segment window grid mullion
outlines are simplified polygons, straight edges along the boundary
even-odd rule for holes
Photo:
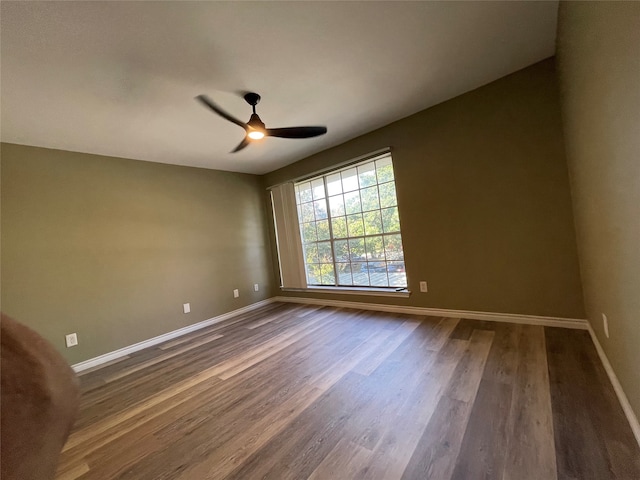
[[[331,215],[329,197],[327,183],[327,175],[322,176],[325,195],[325,203],[327,211],[327,217],[329,232],[329,238],[332,256],[332,261],[334,268],[334,286],[338,286],[336,258],[334,244],[334,238],[332,228],[332,219]]]

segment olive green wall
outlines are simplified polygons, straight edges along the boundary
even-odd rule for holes
[[[76,363],[271,297],[271,269],[262,189],[256,176],[7,144],[1,144],[2,216],[2,310],[40,333],[57,347],[71,363]],[[64,347],[64,334],[78,332],[79,346],[68,349]],[[191,302],[191,314],[182,314],[182,303]],[[233,288],[240,289],[240,298],[233,299]],[[253,292],[253,283],[261,284],[260,292]]]
[[[412,292],[410,299],[318,294],[305,294],[312,297],[452,309],[576,318],[584,318],[584,314],[554,62],[549,59],[468,93],[266,175],[263,179],[265,187],[310,173],[387,146],[392,146],[409,287]],[[422,280],[428,281],[429,293],[419,293],[418,284]]]
[[[640,416],[640,2],[562,2],[560,8],[558,46],[564,125],[576,223],[577,236],[587,316],[636,414]],[[604,334],[602,313],[608,316],[610,339]]]

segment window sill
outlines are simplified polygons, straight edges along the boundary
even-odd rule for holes
[[[290,288],[280,287],[282,292],[314,293],[339,294],[352,295],[362,295],[386,297],[393,297],[408,298],[411,293],[409,290],[396,291],[385,288],[368,287],[364,288],[336,287],[329,287],[311,286],[313,287],[301,288]]]

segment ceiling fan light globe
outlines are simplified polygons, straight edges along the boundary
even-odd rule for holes
[[[255,130],[248,132],[248,137],[254,140],[259,140],[263,138],[264,138],[265,135],[264,132],[256,130]]]

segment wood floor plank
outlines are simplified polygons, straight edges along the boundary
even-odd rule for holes
[[[349,374],[340,378],[337,384],[325,392],[302,412],[265,446],[251,456],[227,478],[231,479],[264,478],[294,479],[308,478],[339,441],[348,418],[363,404],[370,398],[370,392],[362,392],[359,387],[364,380],[362,376],[355,374]]]
[[[390,361],[374,371],[364,382],[361,390],[370,392],[371,398],[349,421],[347,437],[357,444],[374,451],[384,442],[386,436],[398,426],[397,420],[398,412],[403,412],[403,418],[412,418],[415,422],[424,424],[420,417],[428,412],[430,394],[426,396],[419,379],[426,379],[436,360],[437,356],[435,352],[425,350],[418,355],[414,353],[420,351],[412,340],[402,344],[388,360]],[[398,369],[397,365],[403,365],[408,368]],[[437,391],[434,384],[432,391]]]
[[[157,347],[163,350],[172,348],[178,345],[192,341],[201,336],[210,334],[238,323],[245,323],[249,322],[253,319],[261,319],[268,315],[273,315],[275,311],[276,314],[285,311],[282,304],[271,304],[245,314],[223,320],[219,322],[213,323],[207,327],[181,336],[173,340],[162,343]]]
[[[367,449],[342,438],[312,473],[308,478],[311,480],[320,480],[344,478],[345,479],[356,479],[363,478],[368,469],[368,463],[372,453],[371,451]]]
[[[371,466],[364,478],[372,479],[383,478],[400,478],[410,462],[425,431],[430,420],[435,412],[441,393],[451,398],[460,393],[462,384],[470,382],[469,390],[476,390],[481,377],[482,370],[493,338],[493,332],[474,332],[460,358],[455,360],[455,367],[443,356],[441,366],[452,373],[450,377],[441,374],[436,370],[429,367],[441,380],[449,380],[439,389],[436,384],[431,386],[432,395],[425,395],[425,389],[414,390],[409,393],[410,400],[402,402],[401,414],[397,413],[390,417],[392,421],[388,430],[384,433],[373,454]],[[433,366],[438,357],[434,356]],[[419,375],[424,379],[428,375]]]
[[[451,479],[456,480],[464,480],[472,478],[482,480],[501,479],[505,461],[505,454],[509,449],[507,430],[508,413],[511,407],[512,391],[511,386],[502,383],[484,379],[481,382],[469,416],[469,420],[465,428],[464,436],[457,457]],[[486,412],[497,412],[493,415],[487,415]],[[465,410],[468,402],[463,402]]]
[[[246,324],[245,327],[251,330],[255,329],[267,324],[275,321],[282,320],[282,312],[278,310],[267,315],[262,315],[254,320],[250,323]],[[299,305],[289,309],[287,314],[296,317],[298,317],[301,313],[302,317],[311,312],[308,311],[306,313],[303,305]]]
[[[438,352],[448,340],[459,322],[461,320],[457,318],[450,318],[446,317],[444,318],[440,318],[435,327],[433,333],[424,344],[424,348]]]
[[[205,460],[215,461],[216,471],[223,471],[223,465],[235,469],[234,459],[241,459],[251,451],[251,445],[260,445],[278,430],[274,427],[279,421],[297,413],[297,409],[316,398],[315,390],[304,385],[304,377],[296,383],[285,377],[271,378],[259,369],[255,369],[229,379],[220,385],[220,399],[208,402],[195,414],[186,419],[181,418],[167,437],[167,428],[157,432],[158,437],[168,442],[166,450],[145,460],[126,478],[136,478],[141,472],[150,472],[154,478],[162,478],[165,470],[177,474],[186,461],[195,465]],[[267,371],[271,370],[268,362],[276,361],[272,358],[260,365]],[[202,451],[211,453],[208,459],[203,458]],[[301,387],[306,389],[300,398],[299,393]],[[215,428],[215,436],[211,437],[211,428]],[[248,436],[237,435],[246,430]],[[193,478],[199,478],[197,472]],[[195,448],[192,442],[197,441]]]
[[[456,373],[448,387],[447,396],[461,401],[470,403],[475,398],[485,365],[495,335],[493,331],[475,330],[470,337],[468,346],[464,356],[457,368]]]
[[[96,451],[85,457],[90,467],[89,471],[82,475],[82,480],[100,480],[106,478],[113,478],[121,475],[144,458],[162,448],[162,444],[156,440],[151,432],[142,435],[139,431],[137,435],[124,437],[118,442],[111,442],[106,448]]]
[[[354,373],[359,373],[363,375],[369,375],[379,367],[392,353],[396,348],[406,340],[421,323],[419,320],[407,320],[402,323],[389,337],[385,343],[381,345],[376,354],[364,359],[357,364],[353,369]]]
[[[601,364],[587,332],[576,332],[571,335],[576,341],[567,341],[568,332],[562,329],[545,327],[545,331],[552,403],[558,479],[640,478],[640,448],[632,439],[632,433],[627,422],[623,420],[624,414]],[[619,443],[613,455],[609,452],[609,446]]]
[[[371,398],[374,392],[367,392],[360,388],[353,388],[353,378],[352,374],[343,375],[348,369],[343,365],[335,365],[333,374],[327,375],[326,368],[318,379],[317,375],[309,378],[310,384],[316,384],[327,390],[331,389],[328,397],[323,396],[314,404],[314,408],[310,417],[303,414],[290,426],[270,442],[268,451],[259,451],[247,461],[245,465],[233,474],[230,478],[248,478],[259,477],[264,474],[271,475],[275,478],[288,478],[286,472],[290,469],[283,469],[282,462],[287,458],[309,458],[310,451],[317,452],[316,447],[329,448],[331,439],[343,426],[346,419],[346,415],[337,415],[336,411],[343,411],[331,403],[334,398],[342,399],[345,395],[337,395],[332,388],[332,384],[336,383],[338,391],[344,391],[359,392],[360,403],[368,403],[361,398]],[[349,348],[345,353],[349,359],[347,364],[356,364],[360,358],[366,357],[378,342],[373,342],[371,336],[365,333],[360,343],[353,348]],[[295,467],[296,475],[303,475],[300,470],[305,468],[309,474],[313,471],[314,464],[302,464]],[[300,438],[298,434],[301,430],[311,434],[313,438],[309,439]],[[257,464],[252,458],[270,458],[269,462],[261,461]],[[321,423],[322,427],[303,427],[309,423],[317,424]],[[386,333],[381,331],[377,334],[381,340],[386,337]],[[274,449],[279,452],[279,456],[269,453]],[[362,317],[362,312],[358,312],[358,317]],[[354,395],[347,395],[350,399]],[[352,410],[359,410],[354,406]]]
[[[339,364],[335,364],[330,368],[328,368],[316,375],[312,376],[309,380],[310,384],[319,388],[322,390],[326,390],[354,368],[358,364],[371,357],[372,354],[377,354],[378,348],[385,343],[390,336],[391,332],[387,330],[382,330],[372,334],[357,348],[351,351]]]
[[[138,371],[165,361],[169,359],[177,356],[223,337],[223,334],[211,334],[201,338],[200,338],[191,342],[187,345],[143,362],[136,365],[120,371],[109,376],[105,377],[105,382],[109,383]]]
[[[149,456],[129,471],[122,478],[139,478],[147,474],[151,478],[171,478],[182,473],[188,466],[194,466],[206,460],[214,460],[219,472],[225,464],[251,452],[251,444],[265,441],[277,431],[276,425],[295,413],[320,394],[301,382],[287,384],[285,379],[271,379],[258,375],[243,379],[238,376],[217,386],[214,397],[194,402],[202,405],[197,410],[191,405],[184,405],[191,408],[192,412],[167,412],[174,422],[155,429],[155,436],[164,443],[165,448]]]
[[[433,413],[430,417],[423,433],[411,451],[411,456],[402,474],[402,479],[433,478],[448,479],[452,476],[461,446],[475,397],[482,379],[482,374],[494,337],[494,332],[475,330],[469,337],[469,342],[451,377],[443,394],[439,397]]]
[[[218,375],[225,380],[239,373],[273,355],[296,342],[302,337],[309,335],[322,326],[319,322],[334,313],[328,310],[324,315],[317,316],[313,321],[291,328],[287,332],[282,333],[258,346],[231,359],[220,364],[217,368]]]
[[[273,408],[251,422],[241,422],[246,428],[235,432],[231,431],[210,430],[203,428],[192,434],[197,443],[182,443],[178,451],[179,456],[174,455],[175,445],[164,451],[171,454],[170,458],[165,455],[141,465],[134,469],[119,478],[126,479],[137,479],[150,473],[154,479],[170,478],[196,480],[207,478],[227,478],[239,465],[243,465],[250,456],[265,445],[322,394],[318,389],[307,386],[281,404],[281,408]],[[188,456],[184,455],[184,448],[188,449]],[[222,433],[224,442],[218,438]],[[188,458],[188,465],[184,464]],[[152,468],[158,469],[156,473]]]
[[[133,432],[134,434],[145,433],[144,426],[155,420],[159,422],[170,422],[172,417],[170,413],[199,394],[215,389],[216,380],[212,382],[197,382],[189,389],[185,389],[154,402],[144,405],[139,405],[132,411],[127,411],[122,415],[107,422],[101,422],[99,427],[94,431],[88,432],[84,429],[75,439],[75,443],[68,442],[63,449],[60,462],[65,467],[81,459],[84,461],[89,456],[95,452],[113,443],[120,441]]]
[[[80,417],[61,456],[57,479],[105,480],[302,479],[476,479],[561,480],[568,479],[621,480],[640,479],[640,452],[588,334],[575,330],[294,304],[274,303],[222,321],[163,344],[136,352],[117,362],[83,374]]]
[[[510,409],[507,436],[510,442],[507,449],[503,475],[503,480],[535,480],[542,478],[553,480],[557,478],[556,456],[554,443],[553,420],[544,328],[540,326],[521,326],[518,354],[518,368],[514,383]]]
[[[363,379],[348,372],[352,365],[356,365],[361,358],[366,358],[379,343],[387,337],[388,332],[378,331],[376,340],[370,336],[362,338],[362,342],[353,349],[345,352],[349,360],[343,364],[334,366],[334,371],[329,374],[327,368],[318,376],[310,376],[309,383],[329,391],[328,396],[321,397],[315,404],[310,416],[302,415],[291,425],[269,444],[269,450],[256,453],[252,458],[270,458],[270,462],[259,462],[249,459],[245,465],[233,474],[230,478],[247,478],[258,477],[264,474],[271,475],[275,478],[287,478],[289,468],[283,468],[283,463],[287,463],[286,459],[309,458],[309,451],[317,452],[317,448],[321,445],[324,450],[330,447],[331,441],[343,428],[348,416],[344,414],[344,410],[335,406],[331,401],[336,398],[341,399],[348,397],[353,401],[356,395],[336,395],[332,384],[339,391],[358,392],[359,404],[351,408],[351,412],[359,410],[372,399],[373,391],[353,387],[354,381],[361,386]],[[295,469],[298,475],[304,475],[301,470],[305,470],[310,475],[316,464],[299,464]],[[310,437],[300,438],[297,432],[305,431]],[[319,427],[303,427],[309,423],[322,425]],[[275,448],[279,453],[279,457],[269,453]]]
[[[495,322],[490,322],[486,321],[465,319],[463,318],[458,323],[456,327],[452,333],[451,338],[463,340],[469,340],[474,331],[482,329],[483,330],[495,331],[496,326]]]
[[[167,400],[195,387],[214,378],[218,373],[218,367],[213,367],[209,370],[201,373],[179,384],[169,388],[160,393],[155,395],[127,410],[101,421],[82,430],[73,433],[65,445],[63,452],[75,447],[85,442],[90,438],[122,424],[126,421],[139,415],[159,405]],[[168,405],[161,411],[156,409],[155,414],[160,415],[172,406]]]
[[[470,410],[469,405],[465,402],[441,396],[433,415],[417,445],[402,475],[402,480],[425,479],[440,479],[447,480],[451,478],[466,426],[466,419]]]
[[[520,340],[527,341],[526,335],[522,335],[522,331],[525,326],[520,324],[494,323],[493,330],[495,333],[494,340],[483,374],[483,379],[512,385],[516,380],[518,373],[519,358],[521,345]]]
[[[78,463],[65,470],[63,467],[59,467],[56,473],[56,480],[75,480],[79,478],[88,472],[89,472],[89,466],[84,462],[78,462]]]
[[[229,330],[222,325],[216,325],[210,332],[219,331],[226,336],[216,341],[216,348],[207,350],[205,355],[201,355],[198,351],[179,356],[174,361],[161,363],[139,371],[115,381],[106,388],[103,380],[99,380],[98,375],[91,375],[82,378],[82,385],[88,385],[89,389],[81,398],[83,415],[77,420],[77,430],[128,408],[148,398],[205,370],[213,364],[234,356],[239,352],[248,350],[270,338],[275,334],[285,331],[292,319],[285,310],[282,324],[263,331],[251,331],[236,327],[244,324],[230,319],[224,322],[232,324]],[[160,350],[152,348],[145,352],[135,352],[130,362],[123,363],[122,368],[128,368],[161,354]],[[102,377],[110,376],[114,371],[111,367],[107,367]]]
[[[464,352],[468,342],[454,340],[449,342],[438,352],[426,351],[419,355],[414,355],[420,345],[410,341],[403,343],[402,347],[397,349],[387,362],[370,375],[363,387],[374,392],[372,399],[350,420],[348,438],[355,443],[371,450],[380,445],[386,433],[396,428],[398,411],[413,422],[425,425]],[[399,364],[407,368],[398,368]]]
[[[260,370],[247,371],[224,382],[223,387],[233,380],[242,385],[255,385],[254,394],[251,399],[237,398],[231,410],[222,411],[200,412],[206,417],[212,417],[212,421],[206,421],[194,429],[189,430],[190,441],[184,444],[178,439],[178,443],[172,442],[169,451],[178,463],[166,461],[164,452],[160,452],[156,459],[152,457],[140,467],[142,471],[151,472],[155,478],[163,478],[164,473],[154,470],[159,464],[169,471],[175,471],[189,458],[192,468],[180,473],[180,478],[221,478],[222,472],[231,471],[250,454],[265,443],[284,426],[310,402],[314,401],[322,392],[318,389],[306,386],[302,396],[288,395],[278,399],[279,394],[286,391],[295,391],[299,386],[283,377],[270,379],[265,374],[259,380],[269,382],[263,385],[252,380],[259,376]],[[216,424],[216,439],[207,438],[209,424]],[[274,367],[267,364],[277,360],[272,357],[260,366],[268,372]],[[337,317],[343,319],[354,317],[353,313],[343,313]],[[195,450],[191,444],[194,438],[201,438]],[[205,460],[200,453],[203,449],[211,453]],[[289,359],[294,360],[295,348],[290,353]],[[237,433],[245,431],[242,425],[246,425],[247,435]],[[302,337],[299,342],[307,342],[309,337]],[[140,470],[136,469],[130,478],[134,478]],[[306,384],[306,377],[301,377],[300,381]],[[279,393],[274,395],[269,389]],[[282,387],[277,386],[282,381]],[[265,398],[264,402],[258,400]],[[244,375],[245,381],[241,382]]]
[[[118,438],[141,424],[166,413],[171,407],[188,400],[191,396],[216,385],[211,383],[221,370],[215,366],[198,374],[186,381],[169,388],[159,394],[153,396],[145,401],[92,426],[92,436],[105,432],[105,436],[101,441],[100,445]],[[75,442],[81,442],[83,438],[72,437],[64,449],[73,447]],[[81,431],[76,434],[81,436]],[[147,412],[152,409],[151,413]]]
[[[215,469],[216,475],[220,473],[221,463],[234,467],[238,466],[226,460],[227,457],[234,459],[238,459],[239,455],[243,460],[252,450],[242,447],[243,438],[239,438],[240,442],[231,446],[230,451],[238,451],[231,456],[226,456],[215,462],[211,467],[211,458],[182,478],[203,478],[197,475],[212,475]],[[343,375],[332,374],[327,376],[324,368],[317,383],[323,388],[313,387],[313,390],[318,393],[322,393],[331,387],[333,383],[342,379]],[[258,467],[252,460],[257,454],[246,460],[245,465],[238,471],[233,473],[229,478],[250,478],[260,474],[253,470]],[[301,428],[297,425],[291,428],[287,426],[287,432],[278,434],[278,438],[282,437],[286,441],[292,442],[291,438],[298,438],[289,432],[305,431],[305,430],[313,432],[314,430]],[[268,448],[275,449],[284,450],[283,444],[276,439],[272,439]],[[340,422],[334,423],[330,423],[324,424],[325,431],[331,431],[331,428],[337,428]],[[266,467],[275,467],[270,462],[260,462],[260,472],[268,468]],[[258,457],[268,457],[275,462],[277,457],[273,455],[262,452]],[[251,444],[253,448],[263,446],[265,442],[254,442]],[[315,402],[316,399],[306,394],[305,401],[313,400]],[[300,443],[299,439],[292,443],[297,447]],[[320,430],[315,429],[315,435],[320,435]],[[300,423],[302,418],[297,418],[293,420]],[[322,414],[323,422],[328,417]],[[309,381],[309,386],[314,383]],[[314,413],[318,411],[316,406]],[[304,403],[305,409],[308,404]],[[283,477],[273,477],[276,478],[285,478]],[[372,348],[369,344],[368,348]]]

